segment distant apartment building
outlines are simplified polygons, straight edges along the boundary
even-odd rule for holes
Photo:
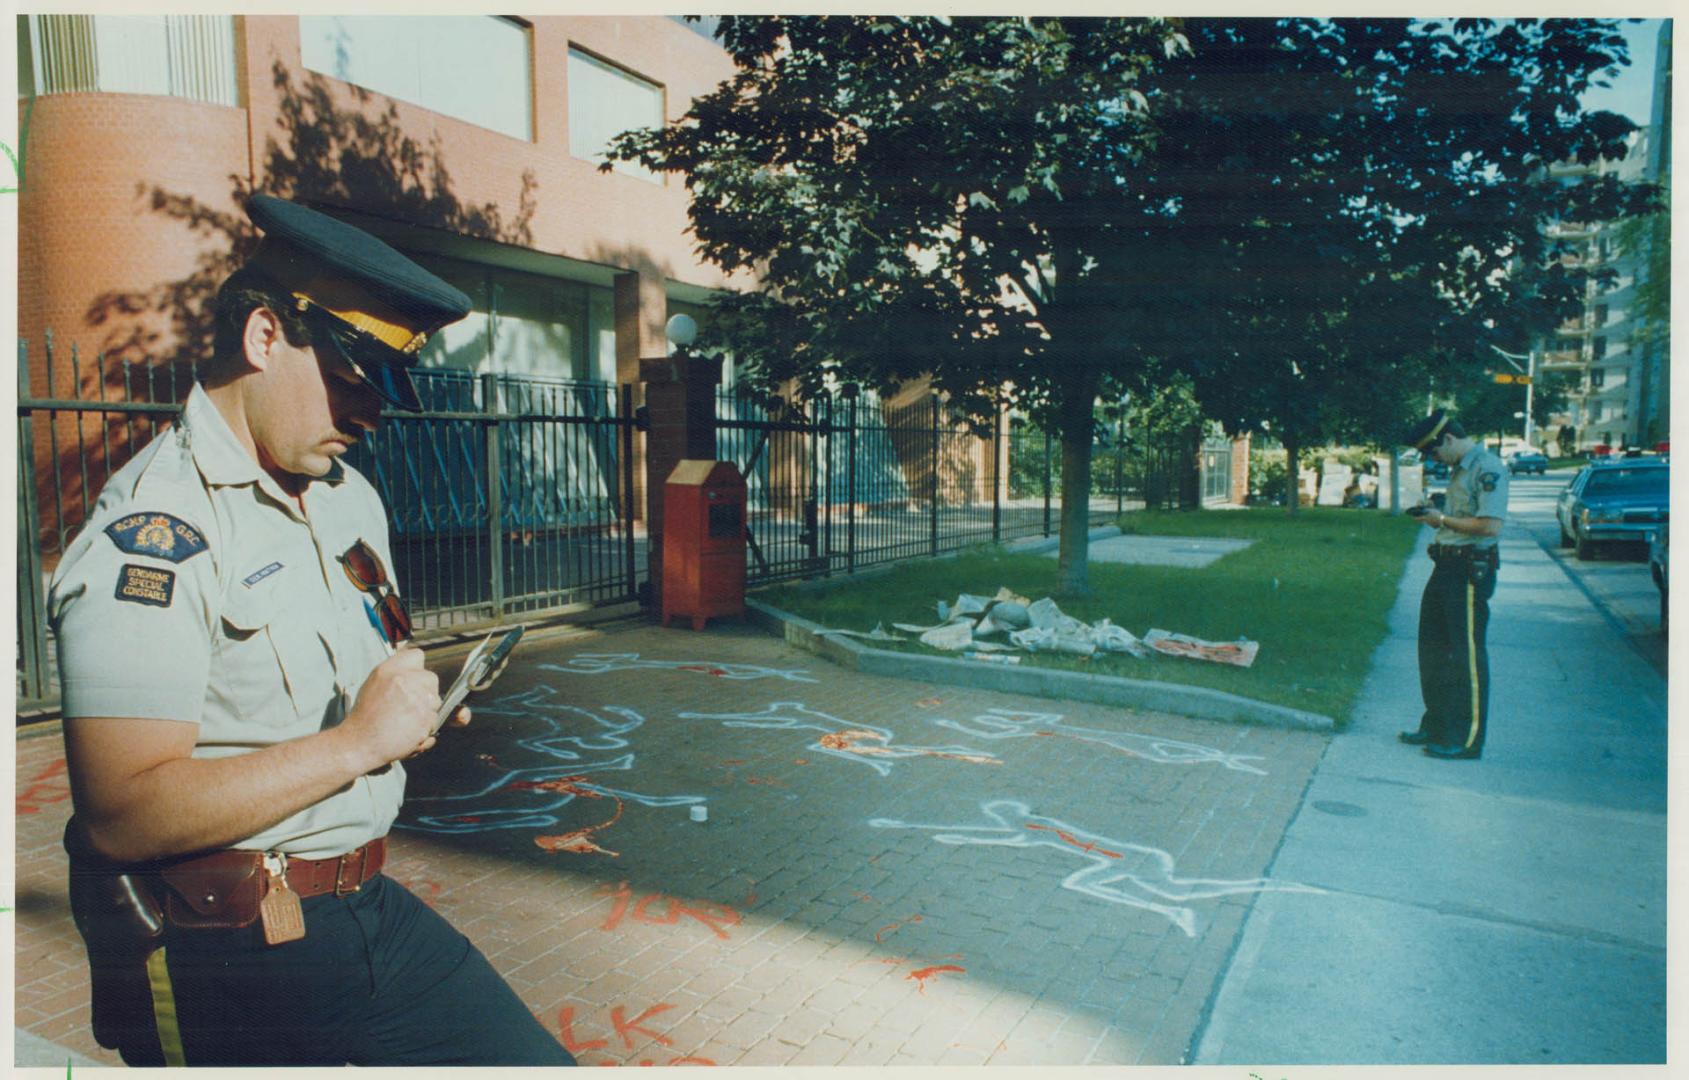
[[[28,121],[24,190],[20,199],[19,334],[37,344],[50,327],[61,361],[73,342],[84,359],[190,366],[203,343],[203,314],[232,246],[251,241],[240,200],[254,190],[301,200],[371,230],[467,292],[475,313],[430,341],[421,358],[424,366],[619,382],[637,382],[639,357],[665,354],[664,322],[727,286],[721,274],[693,256],[682,181],[623,166],[600,172],[601,151],[616,132],[675,119],[733,69],[716,42],[669,17],[97,15],[18,15],[20,121]]]
[[[1581,314],[1563,324],[1542,346],[1542,373],[1564,372],[1573,380],[1565,411],[1552,416],[1543,437],[1552,444],[1567,424],[1575,430],[1575,447],[1649,447],[1670,437],[1670,341],[1666,326],[1638,310],[1638,292],[1650,261],[1648,231],[1618,222],[1558,222],[1548,232],[1568,247],[1563,259],[1568,265],[1610,271],[1609,279],[1589,284]],[[1628,153],[1622,160],[1556,164],[1550,170],[1551,181],[1570,185],[1595,176],[1669,183],[1670,117],[1670,20],[1661,29],[1651,123],[1632,134]]]

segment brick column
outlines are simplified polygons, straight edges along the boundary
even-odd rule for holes
[[[1247,433],[1232,440],[1230,500],[1233,504],[1244,505],[1248,503],[1249,489],[1250,449],[1251,435]]]
[[[721,375],[721,360],[712,358],[677,356],[641,359],[640,364],[647,424],[645,435],[645,467],[647,542],[651,608],[661,610],[661,601],[664,484],[682,459],[715,459],[714,397]]]

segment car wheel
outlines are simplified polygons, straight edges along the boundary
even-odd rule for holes
[[[1585,536],[1579,535],[1575,541],[1575,557],[1582,562],[1594,558],[1595,544]]]

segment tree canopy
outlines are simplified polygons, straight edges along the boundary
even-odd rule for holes
[[[1609,182],[1566,188],[1537,182],[1549,161],[1620,155],[1629,121],[1577,107],[1590,79],[1624,59],[1624,41],[1607,20],[952,18],[722,17],[717,32],[738,71],[668,127],[620,136],[610,155],[684,175],[700,254],[725,269],[755,269],[765,287],[718,302],[716,323],[757,381],[820,390],[833,375],[881,385],[921,375],[979,416],[1006,398],[1060,433],[1063,451],[1062,589],[1083,593],[1093,402],[1188,373],[1208,414],[1236,431],[1266,427],[1289,437],[1395,426],[1430,371],[1470,354],[1485,337],[1560,315],[1579,291],[1578,271],[1550,264],[1542,221],[1619,209],[1622,192]]]

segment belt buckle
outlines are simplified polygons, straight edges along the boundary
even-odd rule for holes
[[[354,852],[344,854],[337,859],[336,866],[334,894],[337,898],[358,892],[363,882],[363,870],[368,858],[367,845],[359,848]],[[359,857],[358,872],[354,877],[350,888],[346,887],[344,881],[347,864],[353,853]]]

